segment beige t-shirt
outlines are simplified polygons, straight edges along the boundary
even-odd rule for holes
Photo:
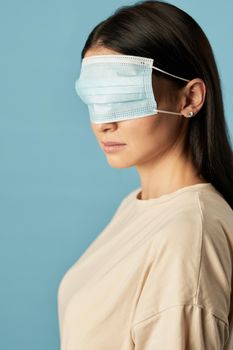
[[[233,210],[211,183],[201,183],[184,187],[171,193],[153,199],[143,200],[137,198],[141,188],[132,191],[123,199],[110,222],[63,277],[58,288],[58,309],[61,350],[226,350],[233,350],[233,298],[231,293],[232,285],[233,251]]]

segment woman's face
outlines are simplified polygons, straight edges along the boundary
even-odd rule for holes
[[[166,153],[180,141],[179,133],[187,118],[169,114],[155,114],[155,115],[128,120],[96,124],[91,122],[91,127],[99,145],[105,154],[110,165],[116,168],[126,168],[134,166],[146,165],[149,162],[157,161],[155,159],[162,156]],[[168,82],[164,79],[159,79],[153,80],[153,86],[156,91],[155,96],[159,109],[180,112],[177,100],[177,93],[169,93]],[[104,48],[92,48],[86,52],[85,57],[94,55],[113,54],[120,54],[117,52]],[[106,151],[102,142],[112,141],[125,144],[125,146],[113,152]],[[161,92],[166,90],[166,94]]]

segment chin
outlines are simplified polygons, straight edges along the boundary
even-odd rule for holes
[[[135,164],[131,162],[128,162],[120,160],[120,159],[118,160],[114,159],[116,160],[112,160],[106,159],[108,160],[108,164],[113,168],[129,168],[134,166]]]

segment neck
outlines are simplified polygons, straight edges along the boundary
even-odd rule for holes
[[[170,193],[175,191],[183,187],[192,185],[200,183],[205,183],[207,182],[203,177],[199,176],[190,159],[183,156],[179,153],[170,153],[154,159],[144,164],[137,165],[136,167],[140,177],[142,190],[140,194],[140,199],[148,199],[160,197],[162,195]]]

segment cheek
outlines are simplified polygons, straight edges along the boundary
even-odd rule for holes
[[[144,159],[142,160],[148,159],[162,153],[167,150],[167,148],[171,147],[175,140],[177,133],[178,122],[177,118],[173,116],[169,117],[162,115],[156,115],[152,116],[144,117],[136,120],[128,121],[121,130],[125,136],[125,142],[129,144],[128,150],[133,158]]]
[[[136,146],[142,148],[148,147],[150,144],[155,142],[157,138],[157,134],[159,133],[159,125],[160,123],[158,119],[155,119],[158,117],[150,116],[152,117],[147,117],[139,118],[135,120],[129,120],[124,126],[124,131],[125,137],[127,134],[128,143],[129,141],[130,146]]]

